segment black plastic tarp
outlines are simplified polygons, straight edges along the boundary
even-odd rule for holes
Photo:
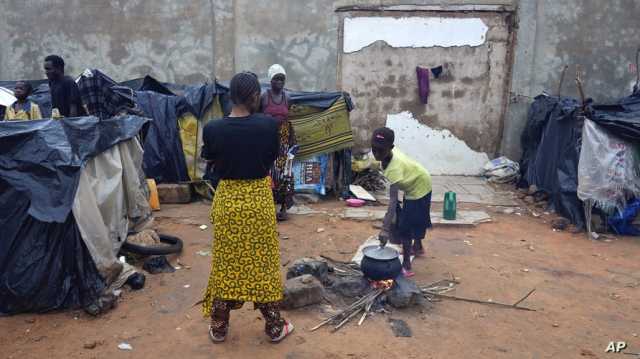
[[[576,115],[579,104],[577,100],[569,98],[559,98],[542,95],[536,97],[529,111],[527,124],[522,138],[523,152],[522,164],[523,180],[520,186],[536,185],[538,189],[547,193],[553,209],[559,214],[569,219],[579,228],[583,228],[585,222],[582,204],[577,195],[578,176],[577,174],[581,142],[582,120]]]
[[[186,162],[184,155],[179,131],[178,118],[188,112],[199,118],[203,115],[207,108],[214,100],[215,92],[206,86],[187,86],[161,82],[148,75],[142,78],[120,82],[121,86],[129,88],[135,91],[135,103],[144,115],[152,120],[143,137],[143,146],[144,150],[143,167],[146,176],[153,179],[159,183],[175,183],[189,180]]]
[[[139,109],[147,117],[152,119],[147,131],[144,132],[143,145],[145,151],[143,168],[147,177],[153,178],[159,183],[169,183],[189,180],[187,169],[179,133],[178,118],[188,111],[199,119],[203,118],[217,97],[224,115],[231,111],[228,83],[219,82],[190,85],[185,85],[161,82],[150,76],[121,82],[116,86],[114,81],[98,70],[91,70],[105,79],[99,86],[83,86],[83,100],[101,98],[91,105],[97,114],[110,114],[121,109],[120,103],[135,102],[135,110]],[[349,112],[354,107],[347,92],[311,92],[287,90],[293,104],[313,107],[323,110],[329,108],[340,98],[345,98]],[[31,81],[40,84],[31,99],[39,104],[45,117],[51,117],[51,102],[47,80]],[[5,81],[0,84],[12,90],[15,85],[15,81]],[[269,84],[262,84],[263,90],[268,88]],[[134,90],[131,96],[125,89]],[[109,87],[106,92],[102,91],[105,87]],[[138,111],[131,112],[138,115]],[[98,87],[102,90],[97,92]]]
[[[529,107],[526,124],[521,136],[522,156],[520,162],[520,170],[523,175],[517,187],[528,187],[527,175],[529,167],[535,160],[544,129],[548,122],[549,117],[553,116],[553,111],[556,111],[556,116],[561,107],[557,106],[558,98],[544,95],[539,95]]]
[[[15,121],[0,121],[0,177],[12,187],[26,196],[30,203],[28,213],[39,221],[64,223],[68,220],[78,183],[81,169],[87,160],[120,142],[135,137],[149,119],[135,116],[124,116],[101,121],[94,117],[67,118],[59,120]],[[0,206],[12,206],[7,202],[0,202]]]
[[[204,117],[205,113],[207,112],[217,96],[219,98],[219,102],[222,108],[222,112],[227,115],[231,110],[231,101],[230,103],[228,88],[222,86],[216,82],[213,84],[206,83],[202,84],[186,86],[184,90],[184,96],[192,107],[194,111],[195,116],[200,119]]]
[[[170,96],[184,96],[191,108],[193,115],[201,119],[214,101],[216,96],[221,96],[220,104],[222,104],[224,113],[229,113],[230,107],[224,107],[228,101],[228,88],[217,83],[207,83],[188,85],[183,85],[171,83],[163,83],[150,76],[142,78],[125,81],[119,84],[137,91],[148,91]]]
[[[130,88],[136,91],[151,91],[163,94],[173,96],[180,95],[184,92],[185,85],[175,84],[173,83],[161,82],[148,74],[146,77],[129,80],[124,81],[120,83],[121,86],[125,86]]]
[[[178,118],[186,112],[194,112],[184,97],[180,96],[172,96],[150,91],[137,91],[137,103],[147,117],[153,119],[144,135],[143,146],[144,150],[143,167],[146,177],[155,179],[157,183],[175,183],[189,180],[186,162],[179,133]]]
[[[26,312],[43,312],[55,310],[83,308],[96,302],[105,287],[104,279],[100,275],[91,256],[82,239],[73,214],[68,215],[63,223],[45,222],[32,217],[28,212],[33,203],[25,193],[0,178],[0,227],[2,231],[0,238],[0,314],[14,314]]]
[[[62,309],[85,307],[90,304],[94,304],[104,289],[105,283],[84,243],[71,210],[76,193],[81,169],[88,160],[120,142],[133,138],[141,131],[148,119],[134,116],[124,116],[101,121],[94,117],[67,118],[60,120],[45,120],[0,122],[0,227],[2,231],[0,238],[0,314],[13,314],[23,312],[41,312]]]
[[[184,96],[192,107],[196,117],[201,118],[213,102],[216,96],[220,96],[220,103],[225,114],[229,114],[231,106],[229,94],[228,81],[190,85],[161,82],[148,75],[144,77],[120,82],[119,85],[138,91],[149,91],[171,96]],[[350,111],[355,107],[348,93],[336,91],[331,92],[323,91],[297,91],[286,89],[293,104],[309,106],[324,109],[331,107],[338,99],[344,98],[347,104],[347,109]],[[29,81],[34,87],[33,101],[39,104],[44,111],[43,116],[49,117],[51,113],[51,105],[47,79]],[[0,87],[5,87],[13,90],[17,81],[0,81]],[[269,88],[270,84],[261,84],[263,91]],[[101,74],[100,70],[93,70]]]
[[[635,94],[622,99],[615,104],[609,105],[594,105],[591,119],[599,125],[605,128],[615,135],[634,142],[640,142],[640,94]]]
[[[322,109],[326,109],[332,106],[338,99],[343,98],[345,99],[347,106],[347,110],[350,111],[354,108],[354,106],[349,94],[345,92],[313,92],[293,91],[289,91],[288,93],[293,104],[305,105]]]
[[[136,103],[145,115],[153,120],[144,135],[143,144],[144,151],[143,168],[146,176],[153,179],[158,183],[175,183],[189,180],[186,162],[180,137],[178,118],[188,112],[199,118],[207,110],[202,108],[208,106],[213,102],[215,94],[205,86],[185,86],[161,82],[150,76],[145,76],[144,78],[131,80],[120,83],[120,85],[128,87],[136,91]],[[186,92],[185,96],[179,94]]]

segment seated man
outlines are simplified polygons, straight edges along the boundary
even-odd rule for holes
[[[65,64],[63,59],[56,55],[48,55],[44,61],[44,69],[49,82],[52,106],[52,118],[63,117],[74,117],[83,116],[86,114],[83,107],[78,86],[74,80],[70,77],[65,75]]]
[[[7,120],[34,120],[41,119],[42,117],[39,107],[36,103],[28,100],[28,96],[30,96],[32,92],[32,87],[28,82],[20,81],[16,83],[14,94],[17,100],[13,104],[6,108],[4,119]]]

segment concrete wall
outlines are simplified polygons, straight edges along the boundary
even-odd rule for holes
[[[2,2],[0,28],[3,34],[0,67],[0,79],[43,79],[42,63],[44,56],[53,53],[61,55],[68,64],[67,73],[76,75],[88,67],[99,68],[117,80],[128,79],[150,74],[164,81],[193,82],[212,78],[214,67],[213,55],[212,10],[211,2],[206,0],[174,1],[139,0],[36,0],[16,1],[11,0]]]
[[[287,71],[287,86],[295,89],[316,90],[336,89],[337,36],[337,17],[333,11],[333,0],[294,1],[284,0],[259,1],[253,0],[236,0],[235,10],[236,28],[235,65],[236,70],[251,70],[266,80],[268,66],[279,62]]]
[[[509,83],[510,56],[510,31],[507,14],[470,12],[465,14],[420,11],[416,12],[377,12],[373,13],[351,12],[344,15],[346,21],[354,22],[359,18],[374,19],[381,16],[388,21],[390,16],[396,19],[396,27],[411,25],[415,18],[433,20],[425,28],[425,34],[416,33],[418,29],[398,31],[398,41],[419,43],[428,38],[437,39],[438,24],[449,21],[457,21],[452,28],[446,27],[441,41],[449,42],[459,36],[462,41],[456,46],[429,46],[403,47],[390,46],[390,40],[377,42],[356,52],[347,53],[341,51],[340,68],[342,88],[351,93],[355,101],[356,108],[351,117],[358,145],[367,146],[372,130],[386,124],[388,115],[409,111],[418,122],[417,127],[413,124],[406,128],[397,128],[397,137],[407,147],[402,149],[406,152],[418,151],[431,154],[423,157],[425,166],[438,173],[455,174],[478,174],[483,164],[476,163],[477,157],[474,152],[488,153],[492,156],[498,152],[500,146],[504,106]],[[456,156],[457,163],[447,156],[451,149],[448,142],[443,143],[444,147],[434,147],[435,142],[429,137],[414,135],[423,127],[434,130],[447,130],[451,133],[450,140],[455,143],[460,139],[468,146],[467,156]],[[431,77],[428,106],[420,102],[415,66],[430,68],[442,65],[447,66],[449,74],[440,78]],[[475,26],[468,29],[462,26],[470,21],[484,27],[483,33],[464,34],[475,31]],[[464,40],[468,37],[472,40],[481,35],[483,41],[467,44]],[[349,39],[349,28],[344,32],[345,44]],[[420,153],[413,153],[415,158]]]
[[[531,100],[528,96],[534,96],[545,90],[556,95],[562,69],[565,65],[569,66],[562,90],[562,95],[578,97],[575,82],[576,65],[580,64],[584,73],[585,91],[586,95],[599,102],[612,101],[630,93],[635,79],[635,51],[640,44],[640,0],[565,0],[561,1],[547,0],[520,0],[518,10],[518,26],[511,99],[505,122],[502,151],[515,159],[520,156],[519,139],[526,120],[526,113]]]
[[[17,1],[9,0],[7,4],[3,3],[0,21],[0,79],[43,79],[42,60],[49,53],[61,54],[68,64],[67,73],[76,75],[88,67],[99,68],[117,80],[129,79],[149,74],[163,81],[187,83],[209,80],[215,77],[228,80],[236,71],[250,70],[265,78],[268,67],[274,63],[281,63],[288,71],[288,86],[295,89],[316,90],[336,89],[336,71],[337,17],[333,10],[333,0],[296,1],[280,0],[261,1],[251,0],[196,0],[184,1],[162,0],[37,0]]]
[[[519,157],[519,136],[525,121],[529,98],[546,89],[556,92],[561,67],[570,65],[563,93],[576,96],[574,81],[576,63],[582,64],[585,71],[586,93],[599,101],[614,99],[627,93],[634,77],[630,70],[640,33],[640,0],[423,0],[419,1],[379,0],[188,0],[4,0],[2,4],[0,20],[0,79],[43,79],[42,60],[48,53],[58,53],[67,59],[70,74],[77,74],[87,67],[98,67],[119,81],[150,74],[162,80],[188,83],[214,78],[228,79],[235,71],[249,69],[263,76],[271,62],[281,62],[289,71],[288,86],[296,89],[317,90],[336,88],[339,21],[335,6],[358,4],[362,5],[429,4],[434,6],[500,4],[517,6],[517,25],[510,102],[505,118],[501,151],[514,158]],[[488,148],[476,146],[467,136],[469,146],[484,150]],[[461,100],[452,105],[464,106]]]

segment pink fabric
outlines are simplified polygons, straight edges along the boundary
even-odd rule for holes
[[[429,69],[418,67],[416,67],[417,80],[418,84],[418,90],[420,99],[423,104],[428,104],[428,99],[430,88],[429,79],[430,81],[430,73]]]

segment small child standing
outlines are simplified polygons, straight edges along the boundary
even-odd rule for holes
[[[382,163],[383,174],[391,182],[390,195],[390,201],[379,238],[382,243],[386,244],[392,233],[392,225],[395,218],[397,240],[403,244],[403,276],[408,277],[415,275],[411,270],[411,256],[423,256],[425,252],[422,242],[426,235],[427,228],[432,228],[430,214],[432,185],[430,175],[424,167],[394,147],[395,134],[392,129],[384,127],[375,130],[372,135],[371,146],[375,158]],[[399,190],[404,192],[403,205],[399,205],[398,195]]]
[[[14,91],[14,94],[17,100],[10,106],[6,110],[4,120],[34,120],[41,119],[42,117],[39,107],[36,103],[28,100],[28,96],[30,96],[32,92],[32,86],[27,82],[21,81],[16,83]]]

